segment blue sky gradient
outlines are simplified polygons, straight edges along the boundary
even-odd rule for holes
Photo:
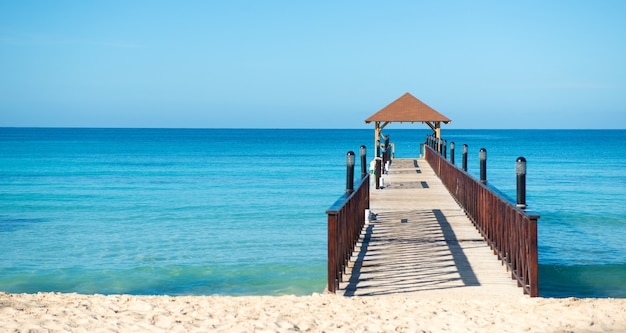
[[[419,1],[85,1],[25,1],[0,1],[0,126],[270,128],[367,128],[363,120],[407,91],[453,120],[447,128],[626,128],[626,1],[444,1],[424,3]]]

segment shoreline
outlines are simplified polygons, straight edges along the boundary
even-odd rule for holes
[[[0,292],[0,326],[3,330],[20,332],[75,331],[140,331],[163,332],[216,331],[274,332],[297,331],[319,332],[324,331],[380,332],[384,331],[417,332],[556,332],[560,331],[617,332],[626,330],[626,299],[598,298],[583,299],[575,298],[532,298],[525,296],[513,299],[472,299],[440,296],[426,297],[422,294],[396,294],[384,296],[347,297],[330,294],[314,294],[305,296],[158,296],[112,295],[89,295],[49,292],[33,294],[13,294]]]

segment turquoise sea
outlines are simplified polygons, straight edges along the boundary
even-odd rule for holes
[[[302,295],[323,291],[326,283],[326,209],[343,193],[345,185],[345,153],[364,144],[368,149],[368,159],[372,157],[373,129],[154,129],[0,128],[0,291],[16,293],[40,291],[185,295]],[[487,183],[511,198],[515,199],[515,161],[519,155],[528,159],[527,207],[539,214],[540,294],[549,297],[626,297],[626,130],[443,130],[443,137],[456,143],[456,165],[461,165],[461,144],[469,145],[469,173],[478,177],[478,149],[487,148]],[[385,131],[395,144],[395,157],[414,157],[429,131],[419,125]]]

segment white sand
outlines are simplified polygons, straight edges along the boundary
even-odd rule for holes
[[[558,332],[626,332],[626,299],[550,299],[521,297],[509,300],[426,299],[413,295],[402,296],[350,297],[317,294],[302,297],[290,296],[273,297],[269,296],[230,297],[222,296],[170,296],[89,295],[50,293],[26,294],[14,294],[0,293],[0,332],[39,332],[75,331],[80,332],[122,332],[135,331],[158,332],[204,332],[208,331],[227,332],[275,332],[298,331],[323,332]]]

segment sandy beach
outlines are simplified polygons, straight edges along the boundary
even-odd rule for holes
[[[346,297],[327,294],[315,294],[308,296],[249,296],[241,297],[219,296],[175,296],[89,295],[53,293],[22,294],[0,293],[0,330],[4,332],[123,332],[134,331],[157,332],[282,332],[293,331],[316,332],[626,332],[626,299],[554,299],[521,297],[509,300],[425,298],[414,295],[399,295],[368,297]]]

